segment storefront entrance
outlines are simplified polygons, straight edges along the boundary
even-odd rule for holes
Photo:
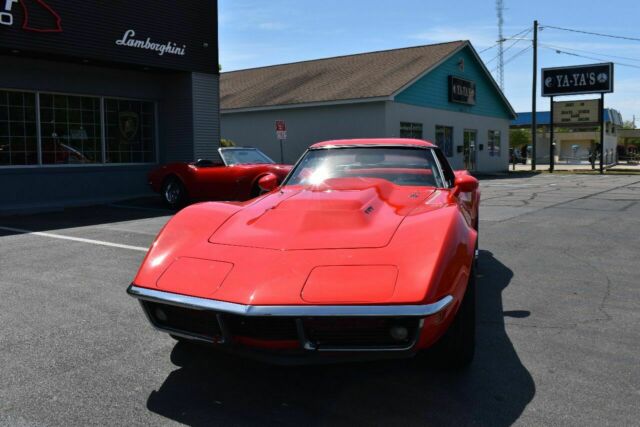
[[[464,130],[463,155],[464,167],[466,170],[473,171],[476,169],[476,158],[477,136],[477,130]]]

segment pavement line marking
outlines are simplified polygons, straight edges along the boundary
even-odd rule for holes
[[[54,238],[63,240],[67,240],[104,246],[139,251],[147,252],[149,248],[128,245],[96,240],[62,235],[50,233],[42,232],[10,227],[0,226],[0,230],[2,230],[24,234],[29,234],[44,237]]]

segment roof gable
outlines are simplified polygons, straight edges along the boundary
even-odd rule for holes
[[[414,105],[460,112],[511,119],[515,118],[516,114],[471,45],[467,44],[463,48],[451,55],[433,69],[429,70],[417,79],[401,90],[395,96],[393,101]],[[448,85],[448,76],[453,76],[474,81],[476,85],[476,105],[467,105],[449,102]],[[460,67],[461,61],[465,66]]]
[[[467,44],[464,40],[446,43],[375,52],[236,71],[221,74],[221,110],[256,109],[314,103],[330,103],[353,100],[366,100],[392,97],[396,92]]]

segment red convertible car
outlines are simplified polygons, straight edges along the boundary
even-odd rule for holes
[[[477,252],[479,190],[477,180],[464,171],[454,172],[439,149],[427,141],[407,139],[334,140],[311,146],[280,187],[273,179],[265,183],[267,194],[243,203],[205,202],[185,208],[169,221],[152,246],[127,293],[139,300],[151,324],[177,339],[209,343],[221,349],[284,363],[412,356],[431,348],[443,363],[459,368],[471,363],[474,351],[475,321],[475,260]]]
[[[260,183],[275,178],[276,182],[281,182],[291,170],[291,166],[275,164],[273,160],[256,148],[240,147],[218,148],[222,163],[218,163],[208,160],[200,160],[191,163],[179,162],[164,165],[150,172],[148,178],[149,184],[154,191],[160,193],[166,204],[173,208],[182,207],[190,201],[215,200],[229,200],[242,201],[258,196],[261,192]]]

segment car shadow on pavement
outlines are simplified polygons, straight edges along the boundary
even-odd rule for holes
[[[481,251],[478,284],[478,320],[476,357],[471,367],[462,373],[436,369],[423,359],[297,367],[280,367],[226,355],[207,348],[180,343],[174,347],[171,360],[180,367],[171,373],[157,391],[151,392],[147,402],[148,409],[167,418],[189,425],[392,425],[472,425],[509,426],[518,418],[535,394],[535,385],[530,374],[521,362],[505,330],[504,316],[520,318],[528,316],[528,311],[503,312],[501,292],[510,284],[513,272],[487,251]]]
[[[7,235],[20,234],[19,230],[11,232],[11,228],[28,230],[34,232],[42,232],[75,228],[96,226],[120,222],[150,219],[175,215],[176,211],[168,209],[160,202],[159,198],[144,198],[124,201],[119,203],[105,204],[82,207],[71,207],[53,211],[7,215],[0,215],[0,235]]]

